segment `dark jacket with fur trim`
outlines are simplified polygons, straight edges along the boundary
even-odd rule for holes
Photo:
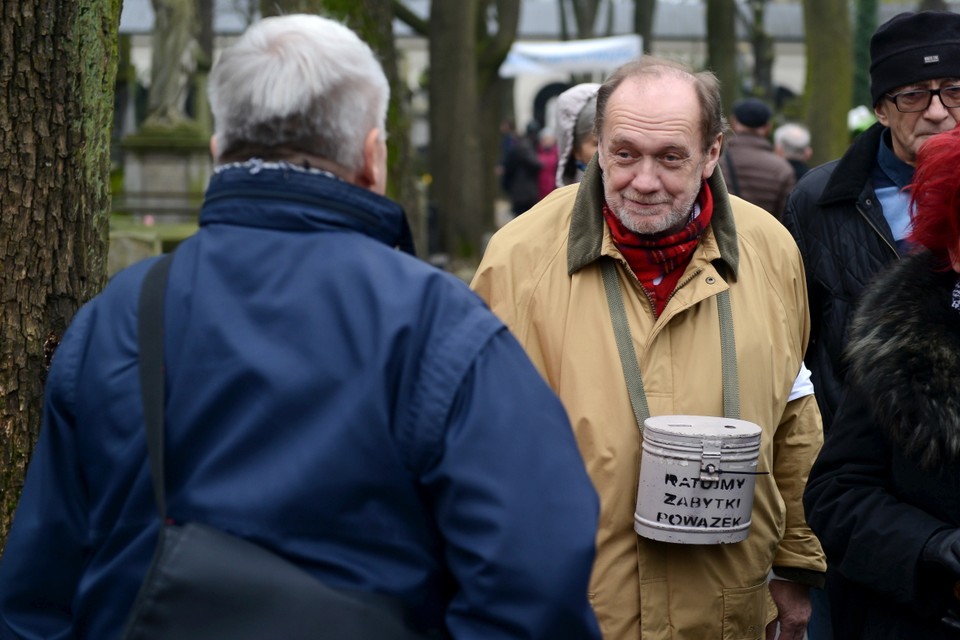
[[[919,560],[925,541],[938,530],[960,526],[960,313],[950,305],[958,274],[938,268],[930,253],[921,253],[898,262],[880,276],[865,293],[851,327],[851,337],[846,354],[850,367],[848,386],[834,423],[808,481],[805,496],[806,517],[822,544],[839,583],[831,591],[836,638],[958,638],[960,632],[950,632],[938,619],[952,601],[953,578],[925,566]]]

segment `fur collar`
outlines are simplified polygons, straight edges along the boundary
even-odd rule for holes
[[[960,460],[960,313],[951,307],[952,294],[957,281],[957,274],[951,270],[943,271],[930,252],[922,252],[908,257],[896,263],[877,278],[864,294],[853,321],[847,351],[851,381],[859,385],[872,405],[875,418],[908,455],[926,468]]]

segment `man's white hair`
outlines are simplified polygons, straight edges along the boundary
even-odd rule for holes
[[[803,126],[793,123],[787,123],[777,128],[774,133],[774,144],[781,148],[786,156],[792,158],[802,159],[806,151],[810,144],[811,139],[809,131]]]
[[[210,73],[209,98],[214,119],[219,157],[242,153],[246,149],[309,153],[334,162],[353,172],[361,168],[364,139],[372,128],[378,128],[384,136],[389,93],[389,85],[381,66],[369,46],[347,27],[336,21],[315,15],[294,14],[262,19],[247,30],[236,43],[224,51]]]

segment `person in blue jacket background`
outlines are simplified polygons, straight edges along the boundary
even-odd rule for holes
[[[346,27],[319,16],[291,15],[256,22],[219,60],[210,76],[210,100],[216,124],[213,149],[217,167],[206,194],[198,232],[176,249],[165,297],[167,515],[176,522],[203,522],[268,548],[334,587],[379,593],[399,600],[418,627],[456,638],[600,638],[587,595],[599,506],[563,407],[506,328],[461,281],[415,258],[402,208],[383,196],[386,177],[385,119],[389,88],[371,49]],[[159,526],[148,464],[139,381],[136,308],[141,282],[154,257],[118,273],[103,292],[77,313],[54,358],[47,383],[43,425],[0,568],[0,638],[118,637],[152,557]]]

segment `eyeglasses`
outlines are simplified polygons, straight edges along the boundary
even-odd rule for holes
[[[894,103],[898,111],[905,113],[921,112],[926,110],[930,105],[934,95],[939,96],[941,102],[945,108],[955,108],[960,107],[960,85],[952,85],[934,89],[912,89],[893,94],[886,94],[887,99]]]

